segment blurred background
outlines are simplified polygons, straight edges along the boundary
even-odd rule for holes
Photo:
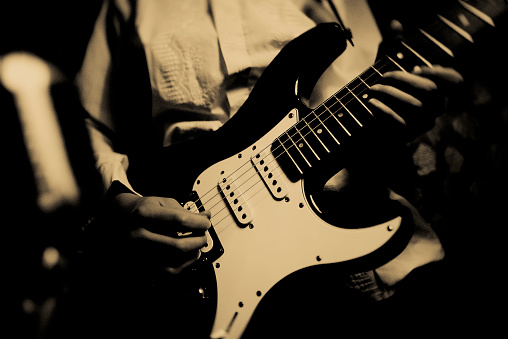
[[[44,338],[50,327],[58,323],[58,309],[72,288],[80,262],[81,231],[100,200],[101,184],[96,172],[87,134],[82,121],[86,113],[80,103],[73,80],[78,71],[97,15],[102,4],[100,0],[81,1],[19,1],[1,5],[0,39],[0,110],[3,120],[2,146],[3,200],[2,205],[3,279],[6,283],[2,293],[2,308],[18,338]],[[412,202],[432,225],[442,241],[457,279],[447,284],[457,284],[457,289],[467,299],[469,293],[493,305],[502,303],[489,293],[501,289],[498,277],[503,273],[501,231],[508,223],[504,218],[507,205],[506,190],[508,186],[508,137],[507,68],[505,16],[498,24],[500,30],[467,57],[471,63],[460,66],[466,79],[465,87],[449,99],[447,112],[437,120],[435,128],[409,144],[414,164],[414,173],[407,191],[411,193]],[[411,22],[411,16],[396,5],[401,21]]]
[[[0,111],[3,119],[2,148],[2,258],[2,323],[7,325],[2,330],[0,336],[22,338],[46,338],[56,320],[56,314],[74,284],[75,271],[79,266],[80,233],[99,200],[100,180],[96,172],[87,132],[83,123],[84,111],[80,104],[78,94],[73,84],[73,79],[80,66],[92,28],[102,1],[29,1],[5,2],[0,5]]]

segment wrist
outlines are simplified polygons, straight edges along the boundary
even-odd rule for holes
[[[114,181],[110,186],[106,194],[105,201],[106,205],[118,208],[125,211],[126,208],[132,209],[137,202],[141,197],[137,194],[128,188],[123,184],[119,181]]]

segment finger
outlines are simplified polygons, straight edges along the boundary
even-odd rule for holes
[[[201,235],[204,234],[203,230],[189,229],[184,229],[183,227],[179,227],[179,231],[176,232],[176,236],[180,237]],[[198,213],[208,218],[209,220],[211,217],[211,212],[209,211],[205,211]],[[166,235],[174,236],[175,234],[171,232]],[[211,227],[211,222],[210,225]]]
[[[434,79],[439,79],[453,85],[457,85],[464,82],[464,78],[459,72],[452,68],[448,67],[443,67],[439,65],[436,65],[432,67],[425,66],[419,67],[415,67],[413,73],[417,75],[425,76]]]
[[[196,235],[181,237],[173,237],[160,234],[152,232],[144,228],[138,228],[131,231],[131,235],[133,238],[146,243],[147,246],[152,246],[156,247],[165,246],[176,249],[182,252],[187,252],[200,249],[207,244],[206,237],[205,235]]]
[[[199,230],[206,231],[211,225],[209,218],[209,214],[198,214],[190,212],[180,206],[172,207],[168,207],[164,206],[163,201],[159,200],[157,204],[152,201],[149,201],[138,206],[133,212],[139,219],[146,220],[152,223],[160,225],[172,225],[180,231],[195,230]]]
[[[401,124],[406,125],[406,123],[404,119],[400,116],[392,109],[388,106],[379,100],[374,98],[373,98],[368,101],[368,103],[376,108],[382,112],[390,116]]]
[[[438,90],[438,86],[436,82],[423,76],[397,71],[385,73],[382,82],[371,87],[371,96],[382,102],[400,115],[407,123],[406,114],[421,113],[425,111],[434,113],[430,116],[435,117],[441,114],[444,103],[444,93]]]
[[[177,274],[181,273],[184,269],[190,266],[194,263],[199,259],[201,255],[201,251],[198,250],[195,256],[189,260],[177,267],[163,267],[165,268],[163,269],[172,274]]]
[[[426,77],[421,76],[417,74],[409,73],[398,71],[394,71],[383,74],[383,81],[389,84],[398,83],[398,87],[403,86],[405,87],[410,86],[417,89],[429,92],[437,89],[436,83],[430,79]]]
[[[201,214],[203,213],[198,214],[186,211],[185,209],[179,209],[174,216],[176,221],[183,232],[191,232],[198,231],[198,233],[202,233],[207,230],[211,227],[211,223],[210,219],[211,215],[210,212]]]
[[[205,216],[209,219],[211,219],[211,211],[207,210],[204,211],[199,213],[201,215]]]
[[[392,86],[379,84],[371,86],[370,90],[374,92],[384,94],[385,95],[396,99],[403,103],[405,103],[417,107],[422,107],[423,103],[418,99],[402,90]],[[373,95],[375,98],[376,94],[374,93]]]

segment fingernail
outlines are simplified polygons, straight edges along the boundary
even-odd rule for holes
[[[379,100],[378,100],[374,98],[370,98],[372,99],[368,100],[368,103],[377,107],[378,107],[380,103]]]

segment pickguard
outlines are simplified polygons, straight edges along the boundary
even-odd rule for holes
[[[273,140],[295,123],[298,119],[298,113],[296,109],[288,114],[270,131],[255,143],[238,153],[211,166],[199,175],[194,184],[193,188],[204,208],[211,211],[213,228],[223,249],[222,255],[213,262],[217,286],[217,301],[216,316],[212,331],[211,338],[239,337],[244,330],[260,300],[276,283],[291,273],[309,266],[349,261],[369,254],[384,246],[397,232],[401,224],[401,216],[370,227],[358,229],[344,229],[328,223],[320,218],[309,205],[304,190],[303,179],[292,183],[281,169],[273,170],[277,175],[277,181],[284,184],[284,194],[282,198],[273,194],[268,186],[272,181],[266,179],[272,170],[262,171],[265,168],[251,161],[258,154],[270,149]],[[240,222],[235,211],[234,199],[226,199],[223,190],[225,186],[221,184],[228,174],[234,175],[235,185],[241,189],[243,201],[249,206],[249,222],[245,224]]]

